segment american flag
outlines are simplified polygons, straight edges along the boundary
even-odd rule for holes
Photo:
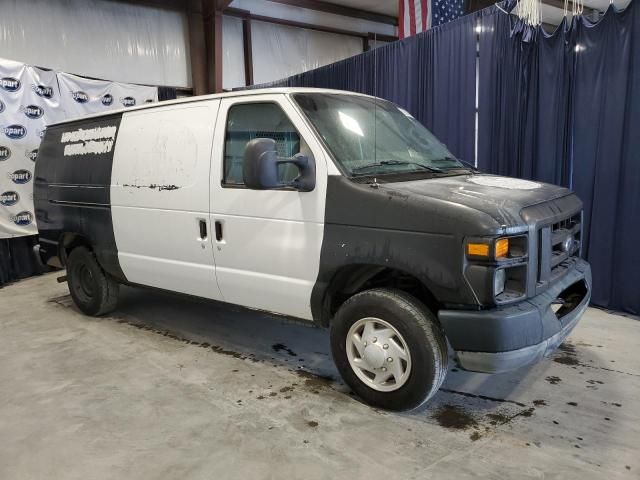
[[[401,39],[425,31],[429,28],[440,25],[464,15],[465,0],[399,0],[399,38]]]

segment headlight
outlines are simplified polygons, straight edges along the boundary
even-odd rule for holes
[[[500,269],[495,271],[494,278],[494,296],[497,296],[504,292],[505,288],[506,278],[506,269]]]

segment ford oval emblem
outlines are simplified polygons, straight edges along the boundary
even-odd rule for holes
[[[90,100],[88,94],[82,91],[74,91],[76,92],[72,92],[72,97],[76,102],[81,103],[86,103]]]
[[[27,133],[27,129],[23,126],[18,124],[13,124],[3,128],[3,130],[6,136],[11,139],[20,139],[25,137]]]
[[[8,174],[9,179],[13,181],[14,183],[19,184],[24,184],[28,183],[31,179],[33,175],[28,170],[20,169]]]
[[[5,77],[0,80],[0,88],[6,91],[11,93],[16,92],[21,88],[21,83],[18,79],[11,77]]]
[[[16,204],[19,200],[20,198],[18,193],[14,191],[8,191],[1,194],[0,195],[0,205],[7,206],[12,206]]]
[[[14,222],[16,225],[21,226],[26,226],[31,224],[33,220],[33,216],[31,212],[25,211],[23,211],[19,213],[10,217],[10,220]]]
[[[11,151],[9,147],[4,146],[0,146],[0,161],[3,161],[8,160],[11,156]]]
[[[26,116],[31,119],[38,119],[42,117],[44,113],[44,109],[42,107],[35,105],[27,105],[29,106],[24,107],[23,111]]]

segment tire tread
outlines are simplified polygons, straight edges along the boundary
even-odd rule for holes
[[[409,410],[418,409],[431,399],[439,389],[444,381],[448,371],[448,347],[446,339],[433,313],[421,302],[416,298],[408,293],[398,289],[376,288],[361,292],[351,297],[341,306],[340,310],[356,302],[360,302],[364,295],[380,297],[386,302],[394,303],[399,306],[410,315],[417,325],[423,331],[430,348],[434,353],[433,359],[434,379],[430,389],[421,401],[416,405],[409,408]]]
[[[68,264],[77,261],[88,261],[99,276],[97,283],[100,293],[98,297],[99,302],[93,310],[87,311],[80,305],[76,302],[78,306],[85,313],[95,316],[102,316],[113,311],[117,306],[119,295],[119,284],[104,271],[100,265],[93,251],[83,246],[79,246],[72,250],[68,258]]]

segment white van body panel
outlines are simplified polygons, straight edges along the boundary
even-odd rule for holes
[[[209,188],[210,162],[215,123],[220,101],[213,99],[209,101],[128,112],[123,115],[113,160],[111,189],[111,209],[119,261],[124,274],[130,282],[218,300],[223,299],[216,281],[212,234],[212,227],[209,223]],[[207,234],[205,238],[200,237],[200,221],[205,222]]]
[[[211,223],[221,222],[223,237],[219,242],[215,238],[216,273],[224,300],[231,303],[306,319],[312,320],[310,301],[312,290],[317,279],[323,238],[327,179],[327,158],[317,139],[286,95],[278,94],[265,94],[222,99],[214,142],[211,178]],[[316,187],[311,193],[289,190],[253,190],[222,185],[227,112],[231,106],[251,102],[272,102],[278,104],[289,118],[314,157],[316,165]]]

